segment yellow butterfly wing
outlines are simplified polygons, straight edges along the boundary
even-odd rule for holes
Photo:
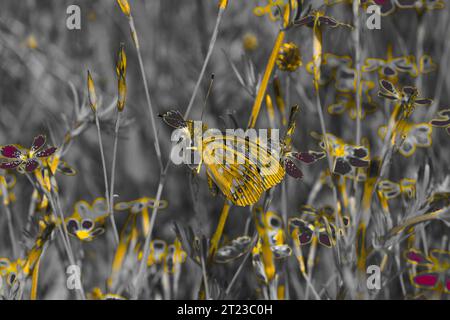
[[[282,181],[285,172],[279,161],[279,157],[277,153],[259,142],[233,135],[208,137],[203,142],[203,159],[206,164],[208,176],[214,181],[225,196],[228,199],[238,206],[245,206],[253,204],[258,201],[263,192]]]

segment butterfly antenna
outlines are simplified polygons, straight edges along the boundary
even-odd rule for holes
[[[201,116],[201,120],[203,120],[203,118],[204,112],[206,108],[206,104],[210,94],[212,90],[212,88],[214,81],[214,77],[216,76],[212,72],[210,82],[208,88],[208,90],[206,94],[202,111]]]

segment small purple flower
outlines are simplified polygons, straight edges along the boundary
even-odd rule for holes
[[[43,148],[47,138],[43,135],[39,135],[35,137],[30,149],[25,148],[20,145],[7,145],[0,148],[0,154],[3,160],[0,164],[0,169],[17,169],[20,173],[27,172],[32,172],[39,168],[41,164],[41,160],[50,156],[54,154],[57,149],[56,147],[50,147],[45,149]]]

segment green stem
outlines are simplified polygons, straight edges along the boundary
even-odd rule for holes
[[[110,202],[109,209],[110,207],[110,217],[112,225],[114,230],[114,234],[117,235],[117,244],[119,241],[118,233],[117,229],[114,216],[114,194],[115,178],[115,174],[117,154],[118,136],[120,125],[121,112],[119,111],[118,110],[117,115],[115,127],[114,141],[113,152],[113,156],[111,172],[111,181],[110,179],[111,184],[109,200]]]
[[[101,134],[101,130],[98,115],[95,111],[95,121],[97,130],[99,146],[100,151],[103,170],[104,181],[105,187],[105,196],[107,203],[108,211],[110,214],[110,218],[112,226],[113,226],[114,236],[116,246],[117,246],[119,242],[119,238],[117,230],[112,212],[112,208],[110,207],[109,194],[109,189],[107,173],[106,164],[102,139]]]

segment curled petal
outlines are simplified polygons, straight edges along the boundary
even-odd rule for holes
[[[20,160],[15,160],[17,161],[5,162],[0,163],[0,168],[3,169],[13,169],[20,165],[23,162]]]
[[[31,149],[32,152],[35,152],[41,149],[44,145],[46,141],[46,137],[43,135],[39,135],[35,137],[32,144]]]
[[[303,174],[301,170],[296,166],[294,162],[289,159],[286,159],[284,163],[286,171],[291,177],[298,179],[303,177]]]
[[[36,157],[48,157],[55,153],[55,151],[58,149],[55,147],[51,147],[44,150],[40,151],[36,153]]]
[[[73,219],[69,219],[66,225],[67,230],[70,234],[75,236],[76,234],[76,232],[79,228],[79,224],[77,220]]]
[[[7,145],[2,147],[0,152],[3,157],[10,158],[19,158],[22,154],[22,152],[16,146],[12,145]]]

